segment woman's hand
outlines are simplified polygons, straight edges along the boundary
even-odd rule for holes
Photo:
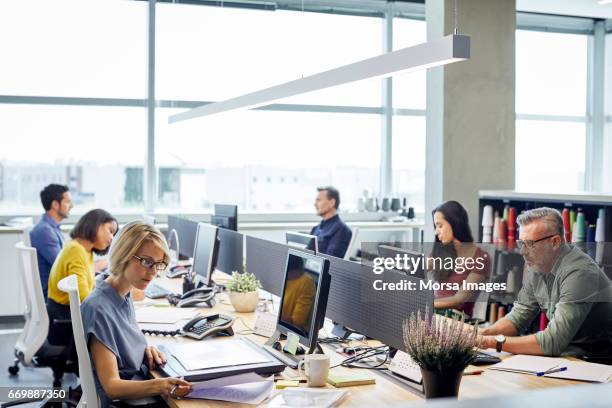
[[[147,346],[145,349],[145,356],[147,363],[149,369],[154,369],[158,367],[162,367],[166,362],[165,355],[153,346]]]
[[[192,388],[192,384],[182,379],[169,377],[170,378],[159,378],[155,379],[156,390],[158,395],[167,396],[182,398],[191,392]]]

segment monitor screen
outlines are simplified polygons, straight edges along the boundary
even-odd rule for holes
[[[211,224],[224,228],[236,231],[238,230],[238,205],[218,204],[214,204],[214,214],[211,218]]]
[[[218,233],[218,228],[204,223],[198,223],[197,232],[194,255],[192,271],[197,274],[205,285],[210,286],[211,282],[211,276],[215,266],[218,249],[218,241],[217,237]]]
[[[307,251],[316,254],[318,251],[318,240],[316,236],[303,233],[295,232],[286,232],[286,242],[289,246]]]
[[[323,258],[303,253],[299,251],[289,250],[287,258],[281,305],[278,317],[278,329],[285,334],[290,331],[298,335],[301,339],[301,343],[309,347],[316,342],[317,334],[323,323],[329,289],[329,261]]]

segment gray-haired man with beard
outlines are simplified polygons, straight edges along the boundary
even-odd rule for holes
[[[524,212],[517,219],[520,229],[518,245],[528,267],[528,275],[511,312],[490,327],[482,330],[481,347],[507,351],[511,353],[554,356],[565,355],[581,356],[590,353],[612,355],[612,301],[610,281],[597,264],[579,248],[569,246],[564,239],[562,218],[557,210],[544,207]],[[549,323],[546,329],[535,334],[519,336],[542,311],[546,313]]]

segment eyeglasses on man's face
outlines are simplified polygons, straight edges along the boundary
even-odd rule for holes
[[[559,234],[552,234],[547,236],[546,236],[536,240],[517,240],[516,243],[518,248],[521,249],[526,248],[524,249],[530,250],[534,249],[537,243],[555,236]]]
[[[141,257],[137,255],[134,255],[134,258],[138,260],[141,266],[142,266],[149,269],[153,269],[157,271],[163,271],[168,267],[167,263],[163,261],[157,262],[152,259],[148,257]]]

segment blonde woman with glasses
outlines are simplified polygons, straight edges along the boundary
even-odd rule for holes
[[[165,239],[157,228],[142,221],[134,221],[123,227],[113,241],[110,251],[110,275],[107,279],[98,281],[96,287],[81,306],[84,328],[93,365],[97,390],[103,407],[108,406],[113,399],[126,400],[165,395],[181,397],[191,392],[191,383],[177,378],[165,378],[149,379],[148,371],[164,365],[166,361],[165,356],[153,346],[148,346],[145,338],[136,322],[134,308],[130,292],[134,289],[144,290],[157,273],[166,270],[169,260],[169,250]]]

